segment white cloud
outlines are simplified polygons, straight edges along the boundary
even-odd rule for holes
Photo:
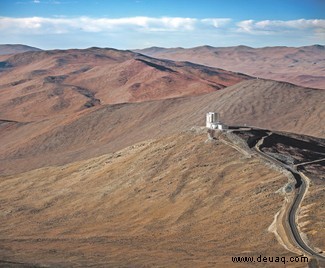
[[[237,24],[239,33],[240,32],[244,32],[251,33],[253,31],[254,21],[252,20],[244,20],[246,21],[242,21],[238,23]]]
[[[18,18],[4,17],[0,17],[0,31],[11,31],[18,32],[33,31],[30,33],[48,33],[48,31],[61,32],[77,31],[94,32],[103,32],[112,30],[131,29],[143,31],[193,31],[199,29],[209,29],[214,28],[219,29],[224,28],[235,29],[237,32],[252,33],[291,31],[297,31],[310,30],[320,32],[325,31],[325,20],[321,19],[308,20],[304,19],[284,21],[278,20],[265,20],[261,21],[247,20],[237,22],[235,28],[230,18],[207,18],[203,19],[175,17],[163,17],[159,18],[142,16],[121,18],[95,18],[85,17],[69,18],[56,16],[52,18],[36,17]],[[41,3],[40,0],[33,0],[34,3]],[[57,0],[51,3],[59,3]],[[39,30],[33,32],[36,28]]]
[[[39,4],[40,2],[40,0],[33,0],[33,3]]]
[[[114,30],[133,29],[133,30],[153,32],[158,31],[191,31],[204,26],[209,25],[218,28],[223,26],[230,22],[230,19],[217,19],[219,18],[209,19],[183,18],[179,17],[165,17],[159,18],[138,16],[140,17],[118,18],[91,18],[87,17],[69,18],[46,18],[40,17],[18,18],[14,18],[4,17],[0,18],[0,30],[5,31],[10,31],[26,33],[26,31],[30,31],[31,34],[50,33],[58,33],[74,31],[97,32],[102,32]]]
[[[247,20],[237,23],[239,33],[242,32],[256,34],[270,34],[288,32],[299,32],[306,31],[325,32],[325,20],[319,19],[308,20],[304,19],[297,20],[291,20],[287,21],[277,20],[265,20],[261,21]]]
[[[232,20],[229,18],[209,18],[205,19],[202,19],[201,22],[207,25],[210,25],[216,28],[220,28],[226,26],[227,24],[228,26],[230,22],[231,23]]]
[[[76,47],[87,46],[110,46],[118,48],[138,48],[145,47],[148,43],[158,46],[181,46],[185,47],[201,45],[227,46],[243,44],[252,46],[285,45],[305,45],[318,43],[322,44],[325,37],[325,20],[320,19],[308,20],[304,19],[287,21],[275,20],[265,20],[261,21],[247,20],[236,22],[229,18],[202,18],[164,17],[147,17],[143,16],[119,18],[101,18],[56,16],[51,18],[39,17],[16,18],[8,17],[0,17],[0,35],[4,43],[24,43],[28,42],[42,48],[42,42],[53,49],[54,44],[62,43],[61,47],[72,46]],[[53,1],[45,1],[36,0],[43,4],[55,2]]]

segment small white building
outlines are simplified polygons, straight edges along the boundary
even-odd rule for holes
[[[206,127],[210,129],[214,129],[223,130],[228,129],[227,125],[226,125],[221,122],[220,123],[219,115],[218,113],[212,112],[208,112],[206,115]]]

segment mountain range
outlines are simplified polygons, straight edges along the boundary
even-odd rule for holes
[[[129,102],[140,102],[144,101],[198,95],[216,91],[244,80],[253,78],[243,74],[237,74],[223,70],[185,62],[176,62],[168,60],[160,60],[129,51],[121,51],[110,49],[91,48],[83,50],[61,50],[20,53],[3,58],[0,64],[0,75],[1,79],[0,88],[0,113],[2,118],[19,121],[27,121],[47,118],[54,114],[68,114],[102,104],[109,104]],[[36,108],[34,103],[42,103]]]
[[[193,49],[168,49],[152,48],[142,51],[119,50],[108,48],[99,48],[13,52],[0,57],[0,267],[142,267],[149,266],[172,267],[248,267],[231,261],[233,256],[296,256],[300,251],[289,247],[279,238],[277,216],[295,194],[289,191],[293,179],[283,169],[258,157],[245,141],[231,133],[221,132],[209,141],[205,127],[205,113],[213,111],[218,112],[222,122],[229,126],[255,129],[245,135],[252,135],[259,129],[276,137],[264,149],[280,159],[312,163],[300,169],[310,177],[310,185],[299,211],[299,228],[315,248],[324,249],[324,214],[317,208],[324,206],[324,187],[321,159],[312,157],[322,157],[325,133],[325,97],[323,87],[315,85],[324,79],[324,72],[322,47],[288,48],[265,48],[264,65],[261,54],[263,49],[254,49],[246,47],[214,48],[205,46]],[[297,59],[294,67],[286,67],[291,78],[307,74],[305,78],[315,71],[309,87],[274,80],[257,75],[257,69],[285,74],[285,63]],[[236,59],[238,69],[231,71],[231,62],[227,57]],[[316,62],[310,71],[304,69],[311,64],[305,55],[308,50],[309,60]],[[253,267],[274,267],[274,264],[258,264]],[[282,55],[285,51],[295,54],[289,59]],[[296,267],[305,267],[304,263],[295,263]],[[220,59],[220,66],[216,67],[216,57]],[[278,61],[269,60],[277,54]],[[241,57],[245,54],[249,55],[250,60]],[[195,63],[188,61],[190,55]],[[220,68],[227,65],[229,70]]]
[[[143,54],[159,58],[184,61],[188,61],[199,64],[226,69],[235,72],[241,72],[256,77],[288,82],[307,87],[320,88],[325,89],[325,80],[324,76],[325,48],[323,45],[312,45],[314,46],[294,47],[272,47],[254,48],[245,46],[227,47],[218,47],[204,46],[186,49],[182,48],[165,48],[153,47],[136,51]]]

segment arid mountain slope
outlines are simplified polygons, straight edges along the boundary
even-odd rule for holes
[[[221,133],[217,140],[206,142],[206,132],[197,126],[204,126],[206,111],[220,112],[222,121],[229,125],[250,125],[273,130],[324,137],[325,96],[322,89],[305,88],[286,83],[260,79],[187,62],[177,62],[152,58],[129,51],[91,48],[86,50],[28,52],[9,56],[0,56],[0,245],[0,267],[16,266],[79,267],[247,267],[247,262],[243,265],[233,264],[232,256],[267,256],[290,257],[295,255],[283,247],[267,229],[284,202],[283,187],[288,179],[280,170],[244,150],[231,145],[230,134]],[[299,218],[300,225],[315,245],[323,248],[321,236],[317,235],[323,227],[323,215],[309,208],[324,205],[316,199],[322,195],[323,184],[315,170],[320,171],[318,162],[306,167],[307,171],[317,177],[314,184],[322,188],[311,187]],[[275,154],[293,152],[300,158],[305,154],[313,158],[312,154],[302,148],[297,149],[277,141],[275,146],[268,144],[268,149]],[[306,267],[303,263],[285,264],[289,267]],[[254,262],[254,267],[274,267],[274,263],[259,265]]]
[[[187,49],[179,48],[172,48],[168,49],[155,47],[136,51],[153,57],[192,62],[205,65],[243,73],[258,77],[281,81],[287,81],[299,85],[309,87],[320,88],[325,89],[325,47],[321,45],[313,45],[315,46],[297,47],[274,47],[254,48],[243,46],[219,48],[217,47],[205,46]]]
[[[251,267],[246,264],[233,264],[231,258],[235,256],[267,256],[290,257],[295,255],[282,247],[268,230],[274,216],[282,205],[284,196],[276,192],[287,182],[287,178],[282,174],[270,168],[257,158],[253,157],[249,158],[221,142],[206,142],[206,134],[196,134],[196,132],[183,132],[161,139],[143,142],[110,155],[58,167],[48,167],[13,176],[0,177],[0,249],[1,261],[19,262],[50,267],[130,267]],[[254,263],[254,267],[274,267],[274,263]],[[287,267],[305,267],[306,263],[286,263]]]
[[[122,51],[111,49],[90,48],[83,50],[59,50],[21,53],[3,59],[0,63],[0,118],[18,121],[32,121],[46,119],[58,114],[65,115],[103,104],[109,104],[171,98],[176,97],[197,95],[215,91],[251,78],[245,75],[237,74],[219,69],[194,64],[155,59],[129,51]]]
[[[14,54],[21,53],[29,51],[40,51],[42,50],[38,48],[25,45],[17,44],[0,44],[0,55]]]
[[[121,149],[138,142],[175,133],[181,130],[189,129],[193,126],[203,126],[205,122],[205,113],[211,111],[219,112],[223,121],[230,125],[250,125],[270,129],[298,133],[320,137],[325,137],[325,132],[323,120],[325,116],[325,96],[322,90],[304,88],[285,83],[256,79],[240,83],[220,91],[193,97],[186,97],[138,103],[133,103],[99,106],[68,116],[58,116],[51,119],[37,122],[24,123],[3,121],[0,125],[0,160],[1,172],[6,174],[29,170],[39,167],[67,163],[78,160],[85,159]]]

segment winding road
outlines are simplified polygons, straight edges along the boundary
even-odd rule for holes
[[[298,228],[296,220],[297,215],[297,211],[301,204],[305,194],[308,188],[308,184],[307,177],[302,173],[298,171],[293,167],[285,164],[267,154],[260,150],[260,146],[262,146],[265,139],[272,133],[269,133],[262,137],[256,144],[254,148],[257,153],[262,157],[268,160],[273,163],[282,167],[291,172],[294,177],[296,181],[295,190],[295,196],[293,201],[290,207],[288,215],[288,223],[290,230],[290,234],[292,238],[295,243],[304,253],[313,257],[325,261],[325,256],[315,251],[305,243],[300,234]]]

